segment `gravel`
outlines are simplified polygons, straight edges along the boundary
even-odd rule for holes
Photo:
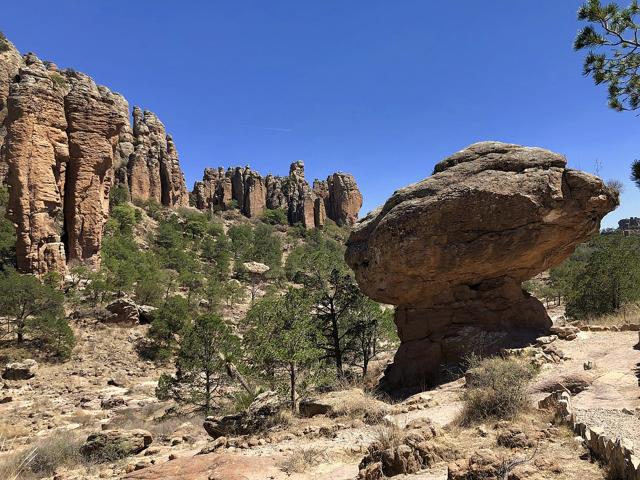
[[[576,410],[577,421],[583,423],[589,427],[599,427],[603,429],[607,437],[614,439],[624,438],[633,442],[635,452],[640,453],[640,412],[637,410],[634,412],[612,409],[591,409],[589,410]]]

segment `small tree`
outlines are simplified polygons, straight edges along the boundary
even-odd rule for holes
[[[71,355],[75,342],[75,337],[71,328],[63,316],[58,313],[53,312],[36,317],[28,319],[25,324],[25,331],[33,338],[40,343],[42,347],[48,350],[54,355],[67,360]]]
[[[587,245],[586,257],[574,271],[572,276],[568,278],[567,314],[577,318],[594,315],[600,315],[614,312],[626,303],[640,301],[640,241],[640,237],[635,235],[625,236],[619,232],[594,237]]]
[[[174,378],[170,377],[165,374],[160,378],[157,391],[158,398],[172,397],[179,402],[193,405],[204,411],[205,415],[210,413],[215,397],[221,395],[221,387],[230,380],[226,372],[226,366],[233,354],[238,351],[239,341],[231,332],[219,316],[209,314],[198,317],[193,324],[185,327],[176,360],[176,373]]]
[[[632,0],[627,8],[612,3],[604,4],[599,0],[587,0],[578,11],[578,19],[589,22],[578,34],[574,42],[574,49],[579,50],[588,49],[583,68],[584,74],[592,77],[597,85],[604,84],[608,86],[608,94],[609,106],[617,111],[636,110],[640,107],[640,43],[638,32],[640,25],[640,6],[637,0]],[[637,160],[632,167],[632,178],[640,188],[640,164]]]
[[[354,364],[359,365],[362,369],[362,377],[367,375],[370,362],[380,353],[382,343],[392,341],[395,335],[395,326],[393,322],[393,310],[383,310],[380,305],[361,294],[361,298],[353,313],[354,319],[352,323],[352,330],[350,333],[353,340]]]
[[[176,345],[176,336],[184,327],[189,322],[190,312],[188,301],[182,297],[177,296],[167,298],[163,305],[153,313],[153,320],[147,334],[152,343],[151,349],[145,354],[155,360],[164,360],[170,357]]]
[[[2,315],[0,322],[3,332],[0,337],[14,335],[18,344],[24,341],[25,327],[28,320],[32,324],[43,323],[54,317],[64,317],[63,302],[63,294],[58,290],[42,283],[35,277],[30,275],[21,275],[13,270],[9,270],[0,275],[0,311]]]
[[[640,160],[635,160],[632,165],[632,172],[631,179],[635,182],[639,189],[640,187]]]
[[[248,330],[244,338],[245,346],[256,369],[274,385],[281,385],[286,382],[291,404],[292,411],[296,411],[299,391],[307,376],[320,366],[322,351],[317,346],[319,342],[319,335],[311,314],[312,300],[304,291],[290,288],[284,296],[275,295],[264,297],[251,308],[245,320]]]

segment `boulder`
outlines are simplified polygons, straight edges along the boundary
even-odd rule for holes
[[[356,225],[347,242],[346,259],[364,293],[377,301],[397,305],[395,319],[401,343],[394,362],[386,372],[383,385],[390,389],[422,386],[437,380],[443,373],[457,367],[461,359],[470,353],[491,354],[503,348],[523,346],[548,332],[551,322],[543,305],[520,288],[522,282],[562,262],[577,246],[599,231],[601,218],[618,205],[618,195],[595,176],[567,168],[565,157],[547,150],[494,142],[484,142],[472,145],[437,164],[431,177],[399,190],[381,207],[370,213]]]
[[[138,305],[132,300],[126,297],[122,297],[115,300],[106,306],[106,310],[112,314],[104,320],[109,323],[127,323],[131,324],[140,323],[144,324],[152,322],[153,313],[156,309],[156,307],[144,305]]]
[[[27,380],[34,377],[38,369],[38,365],[36,361],[32,359],[27,359],[21,362],[15,362],[7,364],[1,377],[6,380]]]
[[[385,413],[388,409],[385,403],[373,398],[367,397],[363,390],[358,388],[352,388],[350,389],[330,392],[314,397],[301,400],[299,404],[300,415],[304,417],[311,417],[319,415],[335,416],[356,413],[362,413],[362,415],[372,412],[376,412],[377,416],[381,416],[381,412]]]
[[[225,436],[241,435],[252,434],[260,431],[267,427],[269,423],[281,409],[282,404],[276,393],[272,391],[267,391],[258,395],[246,410],[237,414],[221,416],[216,417],[212,416],[206,418],[203,427],[210,436],[215,439]]]
[[[80,449],[81,453],[85,458],[101,460],[114,460],[139,453],[147,448],[152,442],[152,434],[146,430],[136,429],[134,430],[108,430],[90,434]]]

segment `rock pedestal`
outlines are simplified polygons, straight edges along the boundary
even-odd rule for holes
[[[437,380],[444,372],[452,370],[469,353],[491,354],[504,347],[520,346],[547,331],[551,324],[543,306],[520,288],[522,282],[560,263],[573,252],[576,246],[598,232],[601,218],[618,204],[617,194],[608,188],[597,177],[567,168],[565,157],[547,150],[493,142],[485,142],[472,145],[437,164],[431,177],[399,190],[380,208],[370,213],[356,225],[347,243],[346,259],[364,293],[378,301],[398,306],[395,317],[401,344],[394,361],[386,373],[383,384],[390,389],[425,386]]]

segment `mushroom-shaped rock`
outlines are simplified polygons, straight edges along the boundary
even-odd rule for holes
[[[384,385],[389,388],[410,387],[428,383],[473,351],[483,354],[493,353],[504,347],[525,344],[548,330],[551,323],[542,304],[521,290],[522,282],[560,263],[573,252],[576,246],[598,232],[601,219],[618,205],[617,195],[595,176],[567,168],[565,157],[547,150],[494,142],[483,142],[472,145],[437,164],[431,177],[396,191],[382,207],[370,213],[356,225],[347,243],[346,259],[363,291],[374,300],[398,306],[395,318],[401,342],[393,364],[386,373]]]

